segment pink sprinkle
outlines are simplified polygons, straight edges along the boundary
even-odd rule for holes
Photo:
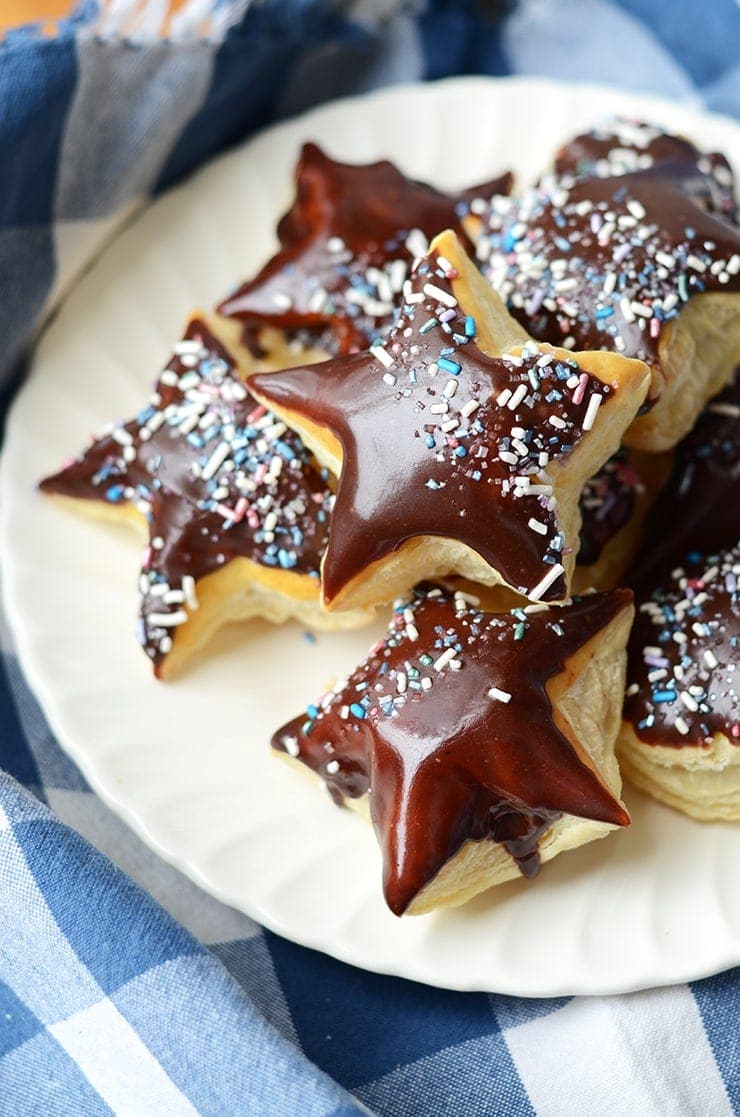
[[[731,733],[732,737],[736,739],[740,738],[740,723],[735,723],[731,728]]]
[[[249,526],[255,530],[259,528],[260,522],[259,517],[254,509],[250,509],[246,514],[246,518]]]
[[[584,398],[585,393],[589,380],[588,373],[582,373],[579,379],[579,382],[574,391],[573,398],[573,403],[577,405],[581,404]]]
[[[247,422],[252,423],[260,419],[267,413],[267,409],[262,405],[258,405],[247,417]]]
[[[659,319],[654,316],[650,321],[650,334],[652,338],[656,338],[660,335],[661,324]]]

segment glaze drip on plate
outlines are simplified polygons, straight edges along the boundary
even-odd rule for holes
[[[149,544],[144,553],[141,573],[139,639],[156,668],[171,649],[174,631],[197,606],[195,582],[236,557],[245,557],[264,566],[317,578],[334,495],[298,437],[249,396],[230,357],[201,321],[194,318],[157,383],[148,405],[131,421],[117,425],[62,470],[40,483],[43,491],[76,498],[134,505],[148,521]]]
[[[296,168],[296,201],[278,225],[279,251],[252,280],[246,283],[220,305],[219,312],[242,320],[252,332],[268,324],[292,333],[302,331],[305,341],[339,354],[363,350],[392,323],[395,305],[414,258],[427,252],[428,240],[448,227],[461,231],[460,214],[472,197],[488,198],[511,189],[511,174],[467,190],[445,193],[407,177],[388,161],[365,165],[344,164],[330,159],[314,144],[305,144]]]
[[[353,674],[274,735],[273,746],[306,764],[324,780],[338,803],[370,792],[370,810],[383,855],[385,896],[393,912],[402,914],[421,890],[467,841],[492,840],[503,844],[527,877],[539,869],[538,842],[563,813],[622,826],[629,821],[623,807],[600,781],[555,722],[547,683],[563,670],[569,658],[596,636],[632,600],[629,590],[590,595],[558,610],[535,604],[503,614],[484,613],[464,594],[426,585],[396,605],[388,633]]]
[[[457,274],[445,258],[434,252],[418,262],[404,287],[401,317],[382,344],[368,351],[306,367],[250,377],[249,384],[270,403],[334,432],[343,449],[343,463],[322,577],[325,598],[329,601],[372,563],[394,552],[404,541],[421,536],[444,536],[469,546],[502,575],[508,584],[534,600],[562,600],[566,592],[562,559],[567,542],[561,529],[551,470],[565,462],[593,425],[600,408],[608,407],[617,390],[581,369],[575,357],[564,359],[529,342],[520,354],[490,357],[477,346],[475,319],[461,310],[450,284]]]

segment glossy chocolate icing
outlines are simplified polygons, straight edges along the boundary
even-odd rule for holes
[[[557,725],[547,688],[574,654],[597,635],[632,599],[628,590],[585,596],[560,610],[535,607],[503,614],[483,613],[467,597],[439,587],[423,586],[397,605],[387,635],[352,675],[273,736],[273,747],[299,759],[324,780],[338,803],[370,793],[370,812],[383,854],[385,898],[399,916],[467,840],[501,842],[527,877],[538,871],[540,838],[563,813],[617,825],[630,821],[623,807],[582,758],[582,754]]]
[[[696,199],[709,193],[708,178],[686,163],[668,163],[618,177],[581,179],[568,186],[557,180],[546,188],[537,186],[515,201],[499,200],[489,211],[488,227],[477,248],[486,274],[515,315],[536,338],[577,349],[609,349],[647,361],[660,375],[659,344],[664,325],[674,319],[691,296],[706,291],[740,292],[740,229],[708,212]],[[660,395],[661,375],[656,376],[651,395]]]
[[[561,600],[567,592],[560,559],[568,543],[560,530],[557,505],[545,470],[554,462],[561,466],[581,440],[595,404],[607,406],[615,390],[579,368],[574,358],[566,364],[530,343],[522,357],[489,357],[476,346],[474,322],[453,297],[448,262],[434,254],[419,263],[405,289],[401,320],[387,335],[385,346],[311,366],[248,378],[258,395],[334,432],[342,446],[343,464],[321,578],[325,597],[330,603],[352,579],[414,537],[429,535],[455,539],[476,551],[512,586],[531,598]]]
[[[235,371],[233,361],[201,321],[194,318],[157,383],[149,403],[135,419],[112,428],[77,459],[40,484],[43,491],[80,499],[135,504],[148,520],[150,542],[144,554],[140,586],[140,640],[157,669],[170,648],[175,627],[187,619],[188,598],[192,599],[192,583],[236,557],[245,557],[257,563],[317,578],[334,495],[298,437],[250,397]]]
[[[725,156],[720,153],[704,153],[685,137],[665,132],[647,123],[617,117],[571,139],[557,152],[554,167],[557,177],[609,177],[660,166],[681,163],[699,172],[702,186],[698,199],[712,211],[733,220],[736,212],[733,172]]]
[[[462,233],[458,212],[474,197],[488,198],[511,189],[511,174],[470,189],[446,194],[407,177],[388,161],[359,166],[330,160],[315,144],[305,144],[296,167],[296,200],[277,227],[280,249],[258,273],[221,304],[218,312],[243,320],[251,337],[266,323],[290,332],[303,331],[306,342],[342,354],[366,348],[392,321],[395,303],[414,257],[426,251],[427,241],[448,227]]]
[[[735,744],[740,746],[740,597],[737,590],[740,573],[740,543],[714,556],[693,554],[679,567],[665,572],[649,591],[643,590],[629,644],[628,683],[624,713],[638,737],[647,744],[677,747],[710,745],[713,735],[723,733]]]
[[[695,549],[707,554],[732,545],[740,539],[740,376],[736,375],[735,381],[710,403],[699,418],[694,429],[676,448],[672,470],[651,511],[650,520],[640,558],[630,576],[630,584],[650,586]]]
[[[581,514],[580,544],[577,560],[580,565],[589,566],[597,562],[606,546],[630,520],[635,509],[637,497],[645,488],[639,474],[630,463],[628,453],[623,447],[604,464],[601,470],[584,484],[579,503]]]

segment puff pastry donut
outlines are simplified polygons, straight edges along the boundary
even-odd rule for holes
[[[740,819],[740,597],[737,586],[740,575],[740,544],[708,557],[695,554],[660,581],[641,599],[629,647],[628,686],[618,752],[623,772],[636,786],[680,811],[700,819]]]
[[[434,240],[428,256],[419,260],[404,288],[401,318],[381,344],[364,353],[273,374],[257,374],[247,380],[252,392],[299,433],[321,463],[339,476],[335,509],[322,569],[323,600],[328,608],[355,608],[391,600],[422,579],[453,573],[487,585],[505,584],[532,600],[563,600],[568,596],[578,541],[578,497],[583,484],[617,448],[621,435],[644,399],[649,374],[643,363],[604,353],[574,354],[533,343],[509,315],[467,256],[455,234],[449,230]]]
[[[147,405],[133,420],[113,426],[78,458],[41,483],[42,490],[111,520],[132,522],[146,530],[147,538],[140,575],[139,640],[159,677],[169,677],[226,622],[258,616],[278,622],[293,616],[315,627],[347,627],[369,620],[368,613],[328,614],[319,606],[319,569],[334,498],[326,479],[296,435],[248,395],[232,357],[210,330],[203,315],[192,317]]]
[[[478,892],[511,878],[536,875],[541,862],[629,823],[619,796],[621,781],[613,750],[619,724],[626,641],[632,616],[631,593],[624,590],[586,596],[561,609],[537,605],[507,613],[483,612],[463,594],[426,584],[397,604],[387,635],[351,675],[273,736],[273,748],[323,778],[335,801],[369,812],[382,851],[384,895],[394,914],[418,914],[463,903]]]
[[[520,199],[496,199],[471,219],[470,228],[485,226],[477,241],[477,254],[486,275],[520,322],[537,338],[576,349],[604,348],[645,360],[653,372],[647,409],[634,422],[624,437],[626,444],[653,452],[669,449],[688,432],[707,400],[727,383],[740,356],[740,230],[718,213],[716,177],[699,169],[696,159],[668,159],[641,170],[609,177],[556,177],[528,190]]]
[[[331,159],[317,145],[305,144],[295,169],[296,199],[277,227],[280,249],[255,276],[222,302],[218,312],[242,321],[253,349],[272,367],[291,365],[290,352],[302,348],[324,351],[323,356],[365,349],[391,323],[397,298],[415,256],[426,251],[429,239],[449,226],[462,232],[458,213],[473,196],[485,198],[509,191],[512,179],[510,173],[471,189],[447,193],[408,178],[389,161],[363,165],[344,164]]]

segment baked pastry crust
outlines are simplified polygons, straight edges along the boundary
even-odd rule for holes
[[[324,356],[363,350],[391,324],[397,299],[414,257],[426,251],[429,239],[450,226],[464,236],[458,213],[470,199],[508,193],[513,179],[509,172],[477,187],[446,193],[407,177],[389,161],[361,165],[341,163],[330,158],[313,142],[303,146],[295,168],[296,196],[293,205],[277,226],[280,249],[253,277],[219,305],[219,312],[241,321],[254,354],[274,367],[282,361],[286,344],[323,351]]]
[[[395,914],[419,914],[464,903],[476,894],[506,880],[535,875],[541,861],[605,835],[629,820],[619,798],[621,779],[613,748],[619,725],[625,662],[624,650],[632,615],[628,590],[586,597],[565,607],[502,615],[483,612],[450,590],[426,586],[398,605],[387,639],[376,646],[365,663],[312,708],[276,733],[272,744],[283,756],[323,777],[336,800],[372,817],[384,857],[385,896]],[[431,652],[430,633],[444,632],[448,650]],[[501,690],[513,679],[516,691]]]
[[[629,643],[629,663],[624,718],[618,744],[620,762],[627,777],[648,794],[692,816],[703,819],[740,819],[740,601],[737,588],[740,575],[740,543],[716,555],[690,558],[679,568],[657,574],[649,587],[642,586],[637,618]]]
[[[471,215],[466,224],[487,277],[518,319],[535,337],[571,348],[606,348],[648,361],[653,373],[647,409],[634,420],[624,438],[625,444],[652,452],[668,450],[689,431],[705,403],[729,381],[740,356],[740,230],[718,212],[717,185],[713,174],[700,170],[701,159],[685,158],[654,161],[647,169],[605,177],[554,175],[516,199],[494,199],[488,209]]]
[[[648,377],[645,364],[603,352],[575,354],[530,342],[474,267],[453,232],[439,235],[405,287],[403,319],[388,335],[383,348],[306,367],[248,378],[249,389],[298,433],[323,465],[340,478],[329,541],[321,571],[326,608],[356,608],[391,600],[422,579],[454,573],[486,585],[504,584],[533,599],[563,600],[569,592],[579,528],[578,498],[583,484],[618,447],[620,437],[644,398]],[[472,322],[475,336],[462,337],[463,325]]]
[[[234,325],[194,314],[148,405],[133,421],[115,426],[57,474],[42,482],[41,488],[72,507],[108,521],[135,525],[145,542],[140,579],[139,639],[160,678],[174,677],[224,623],[259,617],[278,623],[293,617],[312,628],[352,628],[371,619],[370,611],[328,614],[321,606],[318,568],[325,545],[333,499],[332,490],[299,440],[251,399],[242,384],[245,368],[239,369],[213,330],[228,333]]]

